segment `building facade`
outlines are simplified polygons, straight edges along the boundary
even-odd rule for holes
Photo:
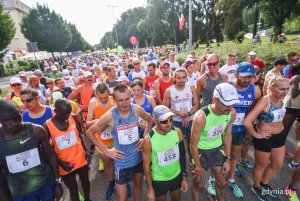
[[[25,38],[21,31],[20,23],[21,23],[23,15],[29,13],[31,9],[31,8],[22,2],[18,0],[0,0],[0,3],[3,4],[4,10],[5,11],[10,15],[14,22],[15,23],[16,31],[15,35],[12,40],[8,47],[9,51],[13,51],[17,54],[23,52],[21,51],[28,50],[28,49],[26,45],[29,41]]]

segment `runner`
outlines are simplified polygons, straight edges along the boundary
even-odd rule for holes
[[[285,193],[287,194],[289,201],[299,201],[299,199],[297,195],[297,192],[296,187],[298,183],[299,185],[300,179],[300,168],[297,168],[293,173],[293,175],[290,183],[285,189]]]
[[[166,201],[168,190],[170,193],[172,201],[181,201],[181,192],[188,192],[188,186],[185,151],[182,132],[177,128],[173,127],[172,123],[173,115],[174,115],[165,105],[160,105],[154,108],[153,115],[155,120],[156,126],[145,136],[143,146],[143,154],[144,168],[148,189],[148,201]]]
[[[59,172],[65,185],[66,185],[69,190],[70,196],[71,201],[79,201],[79,197],[78,188],[76,180],[76,175],[78,174],[80,179],[82,188],[83,188],[84,198],[85,201],[90,201],[90,185],[88,173],[88,165],[89,155],[84,144],[80,131],[79,125],[75,117],[71,115],[71,106],[68,100],[60,99],[55,101],[55,113],[54,117],[46,121],[46,125],[45,123],[44,126],[48,133],[51,139],[50,141],[53,148],[57,156],[59,165]]]
[[[46,81],[46,84],[48,87],[45,92],[46,103],[44,104],[49,105],[51,104],[51,101],[52,93],[58,90],[58,89],[54,84],[54,80],[52,78],[48,78]]]
[[[159,75],[156,74],[156,64],[152,62],[150,63],[149,63],[147,67],[148,75],[143,79],[143,83],[145,83],[144,87],[145,89],[149,94],[151,96],[155,99],[156,99],[155,91],[154,87],[154,83],[158,78],[159,80]]]
[[[159,105],[163,104],[163,100],[166,89],[173,85],[173,77],[170,76],[170,64],[167,62],[161,62],[160,65],[160,70],[162,74],[162,75],[158,80],[154,81],[154,86],[156,98],[157,104],[159,104]]]
[[[88,138],[110,158],[114,159],[115,176],[116,188],[119,201],[126,201],[128,197],[127,194],[127,183],[132,180],[134,188],[133,197],[135,201],[141,200],[143,170],[142,163],[142,158],[140,150],[142,145],[143,140],[139,138],[138,127],[138,118],[140,117],[146,120],[145,134],[151,130],[152,122],[152,117],[139,106],[135,104],[131,104],[130,89],[124,85],[119,85],[115,87],[113,94],[116,106],[103,115],[87,132]],[[111,128],[114,141],[114,148],[109,149],[100,141],[95,137],[95,133],[100,130],[103,130],[107,127]]]
[[[238,160],[243,145],[246,141],[248,137],[247,136],[246,128],[242,125],[245,117],[248,113],[250,108],[254,101],[261,97],[261,93],[260,88],[250,83],[255,76],[254,66],[247,62],[241,62],[237,67],[235,77],[237,77],[233,80],[232,84],[237,90],[239,100],[240,101],[233,106],[236,111],[236,118],[233,123],[232,132],[232,139],[231,154],[229,178],[227,183],[232,190],[234,194],[237,198],[243,198],[243,193],[236,183],[234,178],[235,174],[242,177],[242,172],[240,166],[244,166],[247,170],[252,171],[253,167],[248,160]]]
[[[58,91],[62,93],[64,98],[67,98],[72,92],[72,88],[68,87],[65,86],[65,83],[63,79],[61,78],[59,78],[54,81],[56,86],[57,86],[58,89],[55,91]]]
[[[15,77],[12,77],[10,80],[10,86],[12,90],[12,92],[6,95],[6,100],[11,100],[18,104],[18,105],[22,111],[25,107],[23,103],[22,104],[20,97],[20,93],[23,87],[22,82],[19,78]]]
[[[191,60],[187,60],[184,65],[185,69],[186,67],[187,77],[187,83],[190,85],[196,86],[196,83],[198,79],[198,75],[195,72],[195,65],[193,61]]]
[[[43,127],[37,125],[25,123],[23,122],[20,110],[18,106],[15,102],[6,100],[0,100],[0,122],[2,126],[0,129],[0,162],[1,160],[0,170],[1,174],[4,173],[5,177],[0,179],[5,179],[9,186],[10,191],[13,197],[13,201],[36,201],[45,200],[54,201],[56,197],[58,201],[62,195],[61,179],[59,175],[56,157],[49,143],[47,133]],[[41,147],[43,150],[41,153]],[[4,183],[1,180],[0,183]]]
[[[194,201],[200,201],[200,185],[203,181],[204,174],[204,170],[206,170],[210,167],[216,181],[216,196],[218,201],[224,201],[225,197],[226,180],[226,176],[230,169],[230,154],[232,133],[231,135],[233,121],[235,121],[236,113],[232,106],[239,102],[236,89],[230,84],[226,83],[222,83],[217,85],[214,91],[212,101],[213,103],[200,109],[195,115],[193,120],[191,142],[191,150],[192,156],[195,162],[194,174],[192,188],[192,196]],[[224,143],[224,151],[222,148]]]
[[[285,152],[285,141],[286,135],[281,133],[283,126],[282,121],[286,110],[282,101],[283,98],[287,95],[289,88],[289,83],[288,79],[281,76],[277,76],[271,81],[270,88],[270,94],[262,97],[246,117],[243,124],[251,135],[253,136],[253,142],[255,150],[255,165],[253,171],[253,176],[254,184],[251,189],[261,201],[279,197],[277,195],[272,193],[272,189],[269,185],[269,181],[275,176],[278,170],[280,170],[283,164]],[[254,129],[253,122],[258,118],[257,131]],[[266,190],[271,194],[266,194]]]
[[[114,67],[110,66],[109,65],[107,72],[108,70],[108,77],[105,82],[108,85],[109,89],[111,95],[113,92],[114,87],[118,85],[119,83],[119,82],[116,77],[116,69]]]
[[[195,91],[195,86],[186,84],[187,78],[187,71],[183,68],[177,68],[174,73],[174,84],[166,90],[163,103],[166,107],[171,106],[171,111],[174,115],[173,119],[174,119],[173,123],[175,127],[180,129],[187,143],[189,156],[191,157],[190,148],[189,150],[190,140],[190,136],[192,124],[194,113],[198,110],[199,106],[199,101]]]
[[[109,89],[107,85],[103,83],[97,83],[94,92],[96,98],[92,99],[89,105],[88,111],[87,122],[87,128],[91,127],[92,125],[96,123],[98,119],[102,117],[105,113],[115,106],[113,99],[108,95],[110,94]],[[107,177],[109,181],[109,185],[106,192],[106,199],[108,200],[112,198],[115,187],[113,161],[111,158],[107,157],[101,149],[97,149],[99,152],[100,157],[99,166],[100,171],[104,170]],[[100,141],[109,149],[113,148],[113,139],[111,134],[111,130],[108,128],[106,128],[100,132],[96,132],[96,138]]]

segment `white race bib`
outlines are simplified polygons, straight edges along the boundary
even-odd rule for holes
[[[245,117],[245,113],[236,113],[236,118],[234,122],[233,121],[233,125],[243,125],[243,122]]]
[[[179,160],[179,150],[178,146],[175,147],[170,149],[162,152],[157,153],[158,161],[159,166],[165,166],[175,162]]]
[[[156,97],[155,92],[155,90],[154,89],[150,89],[149,92],[150,96],[155,97]]]
[[[272,111],[272,112],[274,116],[274,118],[272,122],[274,123],[279,122],[283,120],[285,114],[285,110],[283,109],[279,109]]]
[[[175,110],[179,111],[188,112],[191,110],[191,106],[190,106],[191,104],[187,101],[183,101],[181,102],[175,103]]]
[[[106,140],[113,139],[112,132],[111,134],[111,129],[109,128],[107,128],[101,132],[99,133],[101,133],[100,136],[102,140]]]
[[[132,143],[136,142],[139,138],[138,127],[138,123],[135,123],[127,125],[123,126],[120,126],[116,128],[118,136],[119,144],[124,145],[132,144]]]
[[[6,157],[6,162],[10,173],[17,173],[25,171],[41,164],[39,155],[37,147],[32,149],[18,154],[7,156]]]
[[[55,140],[59,150],[62,150],[70,147],[77,143],[77,139],[75,131],[74,130],[69,133],[65,134],[61,136],[56,137]]]
[[[221,135],[222,135],[227,125],[227,123],[217,126],[209,128],[207,135],[207,138],[216,138]]]

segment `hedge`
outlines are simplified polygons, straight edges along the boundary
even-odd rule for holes
[[[6,77],[4,76],[14,75],[20,72],[21,71],[29,71],[33,69],[36,69],[37,67],[36,63],[33,61],[11,61],[7,64],[0,62],[0,77]]]

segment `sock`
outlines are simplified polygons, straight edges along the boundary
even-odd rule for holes
[[[292,161],[292,164],[295,165],[299,165],[299,162],[296,162]]]
[[[229,179],[228,181],[231,183],[235,183],[235,179]]]

